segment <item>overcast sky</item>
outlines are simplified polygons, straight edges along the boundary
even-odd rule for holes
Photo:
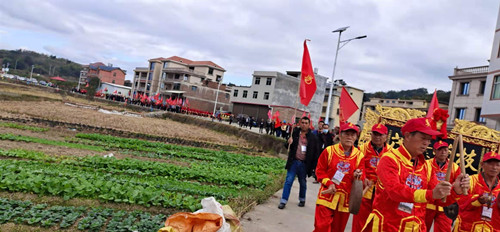
[[[335,79],[344,79],[349,85],[360,88],[368,92],[410,89],[424,87],[431,91],[435,89],[451,90],[451,82],[447,77],[453,74],[453,68],[488,65],[499,8],[498,0],[471,1],[467,0],[361,0],[357,1],[341,0],[308,1],[258,0],[208,0],[146,0],[140,1],[118,0],[114,1],[38,0],[0,0],[0,49],[27,49],[68,59],[83,64],[99,61],[112,64],[127,70],[127,79],[132,79],[134,67],[146,67],[148,58],[179,56],[193,60],[210,60],[225,68],[224,82],[230,82],[240,85],[250,85],[253,71],[275,71],[300,70],[304,39],[310,39],[309,48],[313,66],[318,68],[321,75],[331,77],[338,35],[330,32],[340,27],[351,26],[342,35],[342,40],[366,34],[366,39],[352,41],[340,50]]]

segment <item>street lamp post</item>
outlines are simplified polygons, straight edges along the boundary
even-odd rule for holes
[[[213,115],[215,118],[216,106],[217,108],[218,96],[220,87],[222,80],[222,76],[219,81],[218,79],[218,86],[216,94],[215,102],[213,111]]]
[[[341,36],[342,32],[343,32],[349,28],[349,26],[345,27],[343,27],[333,31],[331,32],[334,33],[338,32],[339,34],[334,63],[334,64],[330,86],[328,98],[327,107],[325,118],[325,124],[329,124],[329,120],[331,105],[332,97],[334,84],[334,80],[336,67],[338,52],[342,47],[343,47],[349,42],[353,40],[366,38],[367,36],[366,35],[362,36],[360,36],[346,40],[341,41]],[[342,46],[339,45],[343,44],[342,45]]]

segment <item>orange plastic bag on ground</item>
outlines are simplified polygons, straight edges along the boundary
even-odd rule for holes
[[[159,230],[159,232],[215,232],[222,227],[223,223],[223,218],[219,215],[211,213],[189,213],[181,212],[173,215],[168,218],[165,223],[165,227]]]

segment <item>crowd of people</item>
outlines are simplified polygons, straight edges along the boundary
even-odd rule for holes
[[[332,133],[327,124],[318,125],[319,130],[311,130],[309,118],[303,117],[286,142],[288,157],[286,165],[287,173],[278,209],[285,209],[289,199],[291,187],[296,176],[300,185],[298,200],[298,207],[305,207],[307,186],[306,178],[312,176],[320,186],[316,202],[314,232],[324,232],[345,231],[350,213],[355,212],[352,223],[352,231],[430,231],[431,227],[436,231],[452,231],[483,231],[496,232],[500,231],[500,204],[499,195],[500,155],[495,151],[488,152],[482,156],[480,173],[470,176],[461,172],[457,165],[449,160],[449,144],[439,138],[442,133],[432,128],[428,118],[409,119],[401,129],[403,140],[398,148],[392,148],[387,144],[388,130],[384,124],[375,124],[371,129],[371,140],[365,143],[357,145],[360,128],[352,123],[343,123],[336,134]],[[435,138],[433,148],[434,158],[426,161],[423,154]],[[449,167],[451,169],[449,179],[445,178]],[[355,188],[354,183],[361,183],[362,188]],[[353,205],[360,205],[358,210],[352,210]],[[359,200],[355,196],[362,196]]]

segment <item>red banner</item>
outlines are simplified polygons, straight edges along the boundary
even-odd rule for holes
[[[339,116],[340,124],[341,125],[347,121],[347,119],[349,119],[359,108],[350,95],[344,87],[342,87],[342,92],[341,92],[339,108],[340,108]]]
[[[317,88],[313,70],[309,53],[306,42],[308,40],[304,40],[304,51],[303,56],[301,73],[300,90],[300,101],[303,105],[308,106]]]

